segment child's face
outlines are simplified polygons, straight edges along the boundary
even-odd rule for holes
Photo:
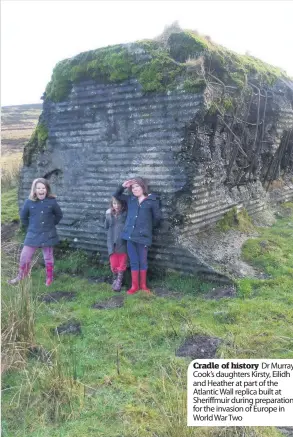
[[[112,204],[113,206],[114,211],[120,211],[121,209],[121,205],[117,200],[113,200]]]
[[[143,190],[141,186],[136,183],[134,183],[131,187],[133,195],[136,197],[139,197],[143,195]]]
[[[39,200],[43,200],[46,196],[47,192],[46,186],[42,183],[38,182],[36,185],[35,192],[36,190],[36,195]]]

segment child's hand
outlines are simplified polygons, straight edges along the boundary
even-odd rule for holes
[[[132,179],[124,181],[125,182],[121,185],[125,188],[128,188],[136,182]]]

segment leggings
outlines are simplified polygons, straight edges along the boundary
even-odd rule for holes
[[[20,258],[20,266],[19,264],[20,269],[19,273],[22,277],[26,276],[29,272],[31,262],[33,255],[38,248],[39,247],[25,246],[24,246],[21,253]],[[54,263],[53,252],[53,247],[42,247],[43,257],[44,257],[45,265],[53,265]]]
[[[123,272],[126,270],[127,266],[127,253],[114,253],[110,255],[110,261],[111,271],[114,273]]]
[[[131,271],[146,270],[147,270],[148,266],[147,263],[148,247],[143,244],[127,241],[127,249],[130,261]]]
[[[39,247],[25,246],[24,246],[21,253],[20,258],[20,265],[23,265],[30,264],[32,259],[33,255],[38,248]],[[53,252],[53,247],[42,247],[43,255],[45,263],[46,264],[50,263],[52,264],[54,263]]]

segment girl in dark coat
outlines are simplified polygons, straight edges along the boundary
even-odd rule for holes
[[[148,249],[152,242],[152,236],[153,228],[157,226],[161,218],[161,214],[159,206],[159,198],[154,194],[148,194],[148,188],[146,183],[142,178],[138,178],[127,180],[119,187],[113,195],[117,199],[126,201],[128,209],[126,222],[122,234],[122,238],[127,241],[127,251],[129,256],[131,268],[132,284],[131,288],[126,293],[133,294],[140,290],[151,292],[147,287],[146,283],[147,267],[148,269],[147,261]],[[125,187],[132,193],[128,195],[123,194]]]
[[[53,268],[54,264],[53,251],[53,246],[58,244],[59,240],[55,226],[59,223],[62,218],[62,212],[54,196],[51,192],[50,186],[47,180],[42,178],[38,178],[33,181],[29,197],[25,202],[20,214],[21,223],[27,230],[23,248],[20,257],[19,271],[17,277],[8,282],[12,285],[16,284],[29,274],[32,257],[37,248],[42,248],[46,269],[46,285],[49,286],[53,280]]]
[[[114,276],[114,280],[112,286],[112,290],[119,292],[121,291],[123,276],[127,266],[127,253],[126,242],[121,237],[122,230],[123,230],[126,218],[126,206],[125,202],[117,200],[116,198],[112,197],[110,210],[109,208],[106,212],[105,227],[107,230],[107,245],[110,262],[111,270]]]

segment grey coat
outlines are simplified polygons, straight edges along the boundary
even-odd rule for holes
[[[49,198],[47,197],[43,200],[38,200],[34,201],[29,199],[26,200],[20,214],[20,218],[23,226],[28,229],[24,243],[25,246],[42,247],[48,247],[53,246],[59,243],[59,240],[56,229],[56,225],[59,223],[63,216],[62,212],[55,198]]]
[[[127,214],[125,211],[116,216],[111,213],[111,209],[106,210],[105,228],[107,231],[107,244],[108,252],[109,256],[114,253],[127,253],[126,241],[121,238],[121,234],[124,227]]]

